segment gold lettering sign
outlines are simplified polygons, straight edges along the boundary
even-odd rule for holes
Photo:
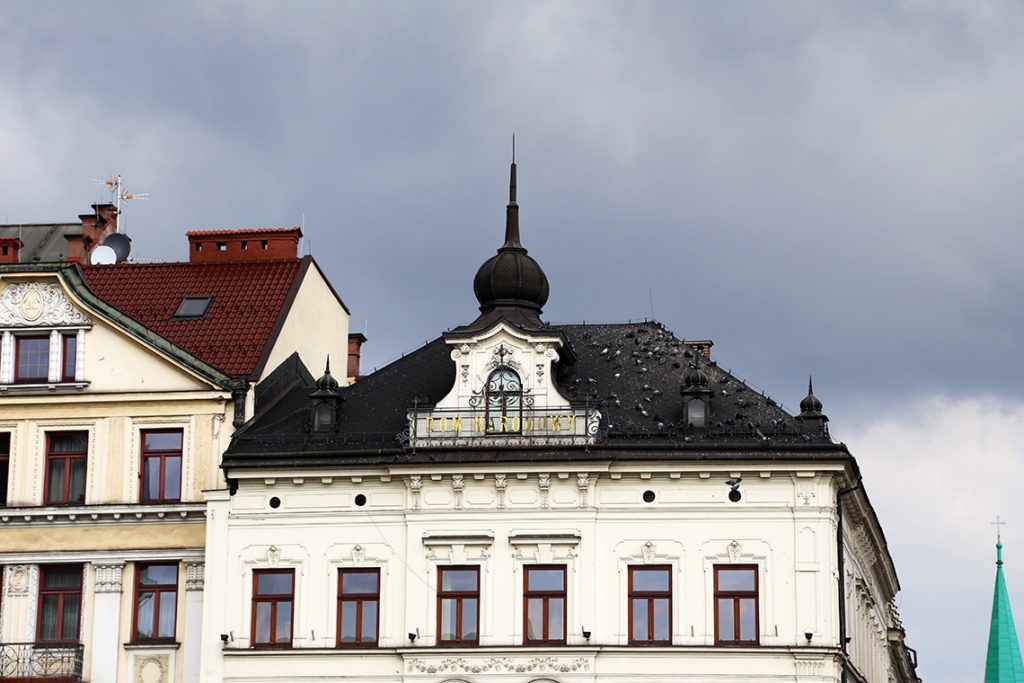
[[[472,421],[467,420],[469,416],[423,416],[423,428],[426,434],[464,435],[499,434],[542,434],[567,432],[569,434],[576,434],[578,414],[567,413],[563,414],[525,416],[516,415],[472,416]]]

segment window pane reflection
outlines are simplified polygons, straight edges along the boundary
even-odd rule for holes
[[[548,631],[547,640],[561,640],[565,638],[564,627],[564,600],[561,598],[553,598],[549,600]]]

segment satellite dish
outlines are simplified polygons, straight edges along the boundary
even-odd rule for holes
[[[92,265],[111,265],[117,263],[117,254],[114,249],[104,244],[101,244],[93,249],[90,253],[90,261]]]
[[[109,248],[115,253],[116,258],[115,262],[119,263],[127,259],[131,252],[131,239],[126,235],[122,233],[112,233],[105,238],[101,246]]]

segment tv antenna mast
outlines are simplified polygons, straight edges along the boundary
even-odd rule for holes
[[[130,193],[124,186],[122,182],[122,176],[119,174],[112,174],[110,178],[106,180],[93,179],[93,184],[98,185],[105,185],[109,187],[111,192],[111,199],[116,208],[116,215],[120,218],[122,202],[126,205],[129,200],[146,200],[150,197],[149,193]],[[118,219],[118,228],[122,222]]]

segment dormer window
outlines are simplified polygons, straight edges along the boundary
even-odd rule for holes
[[[515,371],[505,367],[500,367],[492,372],[488,378],[485,390],[486,408],[486,421],[492,431],[500,432],[517,431],[509,428],[508,417],[521,418],[522,408],[522,396],[523,392],[521,379]],[[520,424],[520,418],[513,424]]]

